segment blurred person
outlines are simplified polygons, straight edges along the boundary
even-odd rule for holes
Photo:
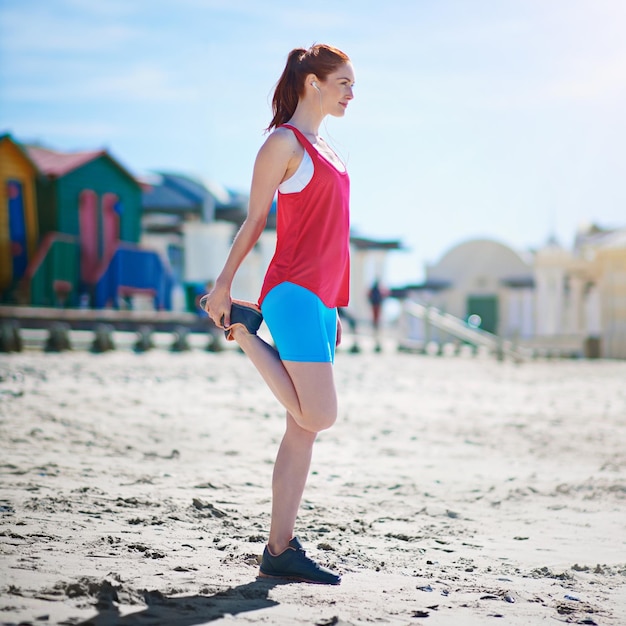
[[[203,306],[215,323],[225,330],[227,338],[237,341],[287,412],[286,429],[275,462],[272,484],[272,510],[269,538],[263,554],[259,576],[338,585],[341,577],[308,557],[293,530],[310,467],[313,445],[318,433],[331,427],[337,418],[337,396],[333,373],[335,350],[341,339],[341,323],[336,310],[349,304],[349,178],[344,163],[318,133],[325,116],[343,117],[353,96],[354,71],[348,55],[333,46],[317,44],[307,49],[292,49],[273,95],[273,117],[267,129],[270,133],[255,159],[248,213],[213,289],[203,298]],[[258,305],[231,299],[231,285],[238,269],[262,233],[276,191],[278,196],[276,249],[262,284]],[[264,319],[276,345],[275,349],[255,334]]]
[[[368,292],[368,300],[370,304],[372,313],[372,322],[376,344],[375,345],[375,351],[379,353],[382,349],[380,341],[380,321],[382,306],[385,296],[386,295],[380,285],[380,281],[376,279]]]

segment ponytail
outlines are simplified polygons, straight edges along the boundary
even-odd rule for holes
[[[293,49],[288,56],[285,68],[275,88],[272,103],[273,118],[266,130],[269,131],[285,123],[293,116],[300,98],[304,95],[305,79],[307,75],[313,74],[323,81],[341,65],[349,61],[349,57],[337,48],[322,44],[316,44],[307,50],[300,48]]]
[[[297,106],[299,98],[304,89],[304,76],[299,70],[302,60],[306,54],[306,49],[298,48],[291,51],[288,56],[286,65],[275,89],[272,104],[273,118],[270,124],[266,130],[270,131],[274,128],[283,124],[291,118]]]

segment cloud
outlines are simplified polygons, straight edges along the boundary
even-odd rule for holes
[[[159,45],[159,40],[149,26],[132,15],[141,4],[130,0],[127,5],[116,0],[99,3],[77,0],[62,0],[52,3],[33,0],[31,7],[20,4],[0,10],[1,27],[0,54],[4,61],[0,70],[4,104],[13,106],[25,103],[69,103],[76,101],[110,100],[113,105],[119,102],[189,102],[198,98],[198,89],[189,76],[188,68],[180,63],[180,57],[190,57],[189,52],[181,52],[181,45],[173,51]],[[201,71],[191,75],[202,85]]]
[[[194,87],[184,87],[175,84],[175,76],[168,73],[156,65],[148,63],[141,63],[129,68],[125,73],[117,73],[111,76],[97,78],[87,83],[83,92],[84,97],[100,98],[104,96],[120,101],[158,101],[162,102],[177,101],[190,101],[196,99],[198,92]]]
[[[94,2],[91,0],[61,0],[58,4],[64,6],[66,10],[85,14],[91,17],[106,18],[110,17],[118,19],[125,18],[136,13],[141,4],[130,0],[106,0],[106,2]]]
[[[88,144],[92,149],[95,141],[99,146],[102,142],[102,137],[107,137],[108,139],[124,137],[127,131],[119,125],[105,122],[93,121],[61,121],[57,122],[39,119],[31,119],[27,122],[16,122],[9,131],[20,140],[29,143],[42,143],[42,138],[46,138],[46,143],[50,141],[56,142],[53,148],[74,149],[78,140],[81,148]],[[63,145],[56,144],[63,139]]]
[[[109,23],[87,19],[77,15],[67,16],[51,11],[50,6],[29,11],[25,5],[0,12],[2,24],[2,47],[4,55],[32,54],[43,52],[48,54],[61,53],[78,53],[106,51],[129,42],[136,38],[138,33],[137,29],[127,23]]]
[[[599,60],[594,63],[587,62],[580,67],[570,76],[556,81],[546,89],[544,95],[546,100],[588,103],[605,103],[613,101],[617,97],[626,97],[626,53],[612,58]]]
[[[157,65],[150,63],[137,63],[117,72],[88,77],[80,76],[62,78],[46,83],[30,81],[26,83],[6,85],[3,91],[5,100],[9,102],[54,103],[67,103],[79,101],[108,101],[113,104],[128,102],[189,102],[199,99],[199,90],[195,87],[177,85],[177,74],[167,72]]]

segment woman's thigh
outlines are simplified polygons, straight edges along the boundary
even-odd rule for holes
[[[300,403],[300,415],[294,417],[301,427],[312,432],[318,432],[331,427],[336,421],[338,408],[336,391],[332,363],[301,362],[293,361],[283,361],[284,366],[291,378]]]

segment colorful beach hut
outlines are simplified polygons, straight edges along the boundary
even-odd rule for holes
[[[37,253],[25,272],[26,290],[31,304],[53,306],[118,306],[120,294],[131,296],[134,291],[154,294],[156,308],[169,308],[169,281],[162,276],[167,271],[152,252],[138,248],[141,228],[141,187],[134,177],[105,150],[65,153],[37,146],[26,146],[25,151],[40,173],[37,189],[39,226],[42,237]],[[156,277],[148,285],[145,279],[147,275]],[[115,257],[115,271],[110,271]]]
[[[38,229],[36,187],[37,171],[36,166],[18,143],[14,141],[9,134],[0,135],[0,301],[9,302],[15,298],[14,291],[16,286],[25,273],[29,262],[34,256],[38,240]]]

